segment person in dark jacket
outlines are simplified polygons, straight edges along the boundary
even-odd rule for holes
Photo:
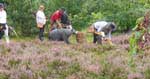
[[[65,11],[62,16],[61,19],[62,28],[67,28],[68,25],[71,25],[71,23],[68,17],[68,15],[66,11]]]

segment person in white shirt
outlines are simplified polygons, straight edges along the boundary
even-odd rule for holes
[[[36,14],[36,18],[37,26],[40,30],[39,34],[39,38],[42,42],[44,39],[44,29],[46,22],[46,17],[43,11],[45,10],[43,9],[45,9],[43,5],[40,5],[39,9]]]
[[[7,14],[5,10],[4,11],[4,6],[1,2],[0,5],[0,38],[1,40],[3,36],[5,33],[5,38],[7,43],[9,43],[8,31],[7,20]]]
[[[95,42],[102,44],[102,38],[104,38],[111,44],[112,44],[111,39],[111,32],[115,30],[116,29],[116,25],[112,22],[100,21],[93,23],[92,27],[93,27],[95,31],[93,35],[94,35],[93,38],[94,36],[93,41],[93,43],[97,43]],[[106,36],[105,37],[105,35],[106,35]]]

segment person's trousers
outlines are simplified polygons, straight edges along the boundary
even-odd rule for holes
[[[93,43],[96,43],[97,39],[97,37],[98,35],[94,33],[93,34]]]
[[[39,38],[42,42],[44,39],[44,27],[46,26],[43,26],[43,28],[39,28],[40,32],[39,30]]]
[[[6,24],[4,24],[0,23],[0,38],[1,40],[4,34],[4,30],[6,29]]]
[[[50,20],[51,24],[50,31],[51,31],[57,28],[58,25],[57,25],[56,21],[51,20],[51,22]]]
[[[103,44],[102,43],[102,36],[100,35],[96,35],[98,34],[93,33],[93,43]]]

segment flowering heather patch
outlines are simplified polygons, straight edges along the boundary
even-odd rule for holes
[[[99,74],[101,72],[101,68],[100,65],[96,64],[91,64],[93,65],[87,65],[85,68],[87,71],[92,72],[96,74]]]
[[[139,53],[133,57],[134,62],[132,66],[130,66],[128,60],[129,62],[130,57],[128,53],[128,49],[129,45],[128,40],[128,35],[117,35],[119,36],[114,36],[112,40],[114,42],[114,46],[111,46],[107,44],[107,43],[103,45],[99,45],[90,43],[77,44],[71,43],[73,44],[68,45],[63,42],[51,41],[43,40],[45,41],[41,42],[37,40],[32,40],[28,41],[20,40],[18,42],[14,40],[12,40],[8,47],[5,43],[3,40],[0,44],[0,79],[133,79],[137,78],[142,79],[149,79],[150,77],[150,68],[149,70],[150,64],[150,50],[148,49],[144,52],[143,53]]]
[[[143,79],[144,78],[142,74],[140,73],[132,73],[134,74],[129,74],[128,77],[128,79]]]

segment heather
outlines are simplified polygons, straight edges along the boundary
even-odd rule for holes
[[[114,46],[110,46],[110,45],[104,42],[103,41],[103,45],[99,45],[93,44],[88,40],[87,43],[80,44],[76,43],[73,35],[70,39],[72,43],[72,44],[68,45],[63,42],[51,41],[45,40],[42,42],[37,39],[21,39],[16,41],[16,39],[12,39],[10,45],[5,45],[5,41],[2,40],[0,47],[0,79],[149,79],[150,77],[150,60],[149,56],[150,51],[148,49],[144,51],[138,53],[132,56],[129,53],[129,44],[128,39],[130,35],[126,34],[121,34],[123,35],[114,35],[113,39],[111,40],[114,42]],[[86,39],[91,39],[92,38],[88,38]]]

